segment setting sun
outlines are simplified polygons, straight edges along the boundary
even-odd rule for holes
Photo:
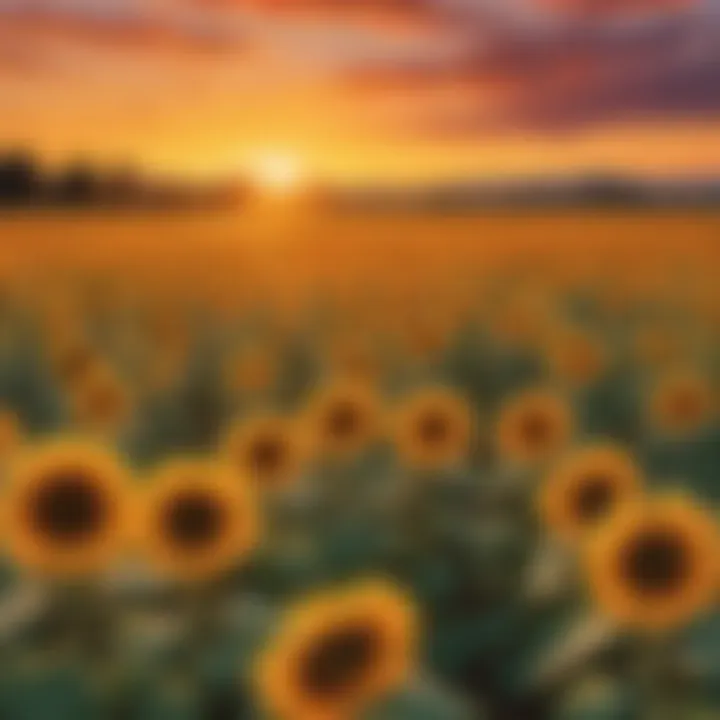
[[[271,194],[285,195],[293,192],[302,184],[304,175],[300,160],[292,155],[277,152],[258,155],[251,164],[250,169],[253,179],[258,188]]]

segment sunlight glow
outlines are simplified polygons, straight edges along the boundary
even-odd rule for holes
[[[299,159],[289,154],[278,152],[269,152],[257,156],[251,164],[250,173],[255,184],[260,190],[273,195],[286,195],[291,194],[300,188],[304,179],[304,173]]]

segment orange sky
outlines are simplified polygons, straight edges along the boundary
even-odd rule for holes
[[[139,162],[158,171],[197,175],[227,174],[244,168],[263,152],[283,152],[298,158],[312,175],[345,179],[420,180],[457,177],[615,169],[645,174],[720,173],[720,114],[698,94],[677,93],[678,62],[658,74],[653,36],[633,46],[618,45],[627,56],[626,65],[617,63],[615,47],[602,38],[588,52],[573,42],[574,21],[563,24],[554,43],[539,44],[539,31],[519,40],[502,27],[487,57],[478,54],[490,41],[442,21],[429,26],[425,15],[415,22],[359,24],[303,0],[312,10],[288,15],[255,11],[230,26],[212,0],[153,0],[165,9],[129,23],[107,15],[107,4],[124,0],[85,0],[83,12],[66,16],[49,0],[44,14],[0,14],[0,143],[28,145],[53,164],[81,155],[112,163]],[[178,2],[193,5],[193,22],[178,32]],[[714,60],[719,50],[698,45],[699,60]],[[706,62],[690,69],[706,82]],[[205,38],[206,26],[223,32]],[[679,38],[693,51],[696,39]],[[628,90],[625,76],[638,78]]]

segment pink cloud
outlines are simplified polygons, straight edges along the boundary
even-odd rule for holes
[[[541,8],[577,17],[592,17],[597,18],[618,16],[642,13],[651,14],[675,11],[684,11],[699,4],[697,0],[528,0]]]
[[[66,9],[44,5],[40,7],[18,6],[4,11],[0,5],[0,21],[5,31],[23,35],[39,49],[43,39],[58,39],[89,46],[132,52],[155,52],[187,54],[208,54],[240,51],[244,46],[244,40],[217,27],[180,22],[170,14],[130,12],[124,14],[104,13],[100,6],[93,12],[81,9]]]
[[[311,20],[323,22],[343,22],[349,25],[361,25],[379,27],[391,30],[416,29],[427,29],[444,22],[445,14],[442,3],[437,0],[190,0],[198,7],[210,9],[240,9],[263,14],[267,16],[301,20]]]

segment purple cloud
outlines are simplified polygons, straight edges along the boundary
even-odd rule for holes
[[[499,128],[518,128],[548,131],[565,131],[588,124],[639,118],[674,117],[696,117],[720,114],[720,15],[710,12],[624,24],[568,23],[519,27],[505,25],[477,28],[477,41],[463,57],[435,62],[421,58],[404,64],[366,65],[343,77],[341,82],[368,99],[385,94],[409,93],[459,85],[477,103],[465,102],[459,109],[433,108],[423,110],[418,125],[425,131],[453,134],[478,132]]]

